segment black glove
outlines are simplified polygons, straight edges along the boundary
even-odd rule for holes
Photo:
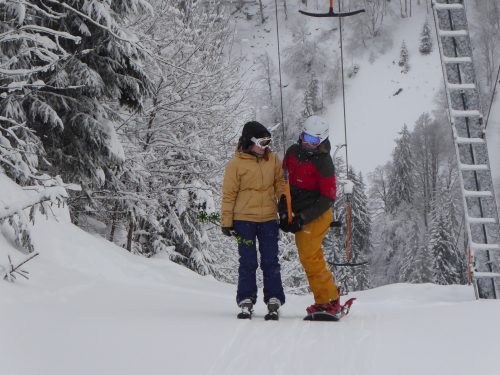
[[[285,195],[281,195],[278,206],[279,222],[279,226],[281,230],[285,232],[289,232],[288,213],[287,204]]]
[[[302,220],[299,216],[295,216],[290,224],[288,224],[288,231],[292,233],[295,233],[301,230],[303,226],[303,222]]]
[[[288,215],[288,211],[287,206],[286,197],[285,195],[281,195],[278,206],[278,212],[281,219],[284,215]]]
[[[285,232],[288,232],[295,233],[301,230],[303,226],[303,222],[301,218],[299,216],[295,216],[292,220],[292,222],[288,224],[288,220],[287,216],[285,219],[280,219],[280,229]]]
[[[232,236],[234,231],[233,227],[222,227],[221,229],[223,234],[230,237],[231,236]]]
[[[284,215],[284,217],[282,217],[280,216],[279,224],[279,228],[284,232],[288,232],[291,230],[289,230],[288,215]]]
[[[330,227],[337,228],[343,227],[342,226],[342,222],[339,220],[334,220],[330,225]]]

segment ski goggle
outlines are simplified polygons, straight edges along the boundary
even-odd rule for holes
[[[271,138],[272,137],[257,138],[253,137],[252,136],[251,141],[259,147],[264,149],[266,148],[270,148]]]
[[[303,132],[302,137],[303,141],[310,144],[317,145],[321,143],[321,138],[316,136],[311,135],[305,132]]]

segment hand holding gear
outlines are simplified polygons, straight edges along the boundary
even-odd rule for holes
[[[233,235],[234,231],[233,227],[222,227],[221,229],[223,234],[230,237]]]
[[[280,220],[286,216],[288,216],[288,211],[287,206],[286,197],[283,193],[283,195],[281,195],[278,205],[278,211],[280,219]]]
[[[288,224],[288,231],[292,233],[295,233],[301,230],[303,226],[303,222],[302,220],[299,216],[295,216],[290,224]]]
[[[280,218],[280,222],[279,226],[282,231],[286,232],[295,233],[301,230],[303,226],[303,222],[301,218],[299,216],[295,216],[292,220],[291,223],[288,223],[288,217],[286,214],[284,218]]]

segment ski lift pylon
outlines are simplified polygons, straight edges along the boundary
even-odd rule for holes
[[[315,13],[299,10],[300,13],[306,15],[306,16],[317,17],[343,17],[352,16],[360,13],[365,12],[365,9],[361,9],[349,12],[340,12],[338,13],[334,12],[333,7],[333,0],[329,0],[329,12],[327,13]]]

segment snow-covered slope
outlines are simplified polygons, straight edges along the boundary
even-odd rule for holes
[[[405,19],[388,19],[385,26],[390,30],[393,37],[393,47],[370,63],[370,52],[354,60],[360,66],[359,73],[352,79],[346,79],[346,101],[347,135],[350,164],[365,174],[389,161],[395,145],[395,140],[405,124],[411,129],[420,115],[425,112],[431,114],[436,108],[435,102],[437,94],[442,87],[442,74],[435,32],[432,32],[434,49],[430,54],[424,56],[419,53],[419,36],[426,18],[432,21],[431,15],[427,15],[425,5],[415,7],[413,17]],[[334,125],[332,139],[338,140],[334,143],[341,143],[344,138],[343,111],[340,98],[329,109],[328,116]],[[405,75],[398,64],[400,51],[403,40],[408,48],[410,70]]]
[[[304,307],[311,303],[311,297],[289,295],[279,322],[264,322],[264,305],[259,301],[254,319],[242,322],[235,318],[235,286],[220,283],[210,277],[203,277],[161,258],[147,259],[129,254],[102,239],[93,237],[72,225],[64,212],[57,212],[59,221],[39,219],[34,230],[35,249],[42,254],[25,266],[31,273],[31,279],[10,283],[0,280],[0,373],[12,375],[40,375],[215,374],[359,374],[368,375],[500,373],[500,358],[498,354],[500,331],[500,301],[475,301],[471,287],[463,286],[410,285],[398,284],[352,294],[359,299],[349,316],[339,323],[303,322]],[[6,265],[6,254],[20,254],[0,235],[0,264]]]

